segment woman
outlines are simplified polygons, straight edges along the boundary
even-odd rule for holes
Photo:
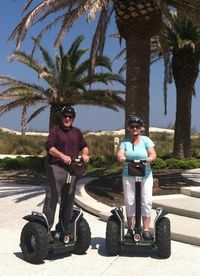
[[[147,162],[145,175],[142,179],[141,184],[141,210],[143,225],[143,238],[147,240],[153,239],[149,229],[150,221],[151,217],[152,199],[153,178],[150,164],[156,157],[156,153],[154,149],[154,144],[150,138],[146,136],[142,136],[141,133],[143,122],[142,118],[135,116],[131,116],[128,120],[128,126],[129,136],[124,138],[125,139],[121,142],[117,157],[120,162],[124,162],[123,179],[124,198],[126,210],[128,229],[127,233],[124,237],[128,239],[133,238],[133,234],[135,222],[135,177],[128,174],[128,164],[125,160],[146,160]]]

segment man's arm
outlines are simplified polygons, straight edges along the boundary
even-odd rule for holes
[[[54,147],[52,147],[49,149],[49,153],[53,156],[60,158],[65,164],[69,164],[71,163],[71,159],[70,156],[68,156],[64,154]]]

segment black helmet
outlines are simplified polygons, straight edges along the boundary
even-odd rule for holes
[[[142,118],[138,116],[133,115],[129,117],[128,120],[128,125],[129,127],[132,123],[136,123],[139,124],[142,128],[144,121],[143,123],[143,119]]]
[[[62,107],[61,110],[61,116],[65,115],[67,113],[71,113],[74,119],[76,115],[76,113],[75,109],[71,106],[70,105],[66,105]]]

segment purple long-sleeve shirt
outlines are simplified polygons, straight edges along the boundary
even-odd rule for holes
[[[72,126],[69,130],[65,130],[59,125],[55,125],[51,130],[48,137],[46,144],[46,149],[48,153],[48,163],[62,165],[64,164],[62,160],[60,158],[53,156],[49,153],[50,148],[54,147],[58,150],[66,155],[70,156],[73,159],[78,157],[79,153],[83,148],[87,147],[87,145],[81,132],[78,128]]]

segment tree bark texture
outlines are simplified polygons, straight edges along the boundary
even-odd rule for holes
[[[126,98],[125,113],[126,121],[129,116],[134,114],[142,117],[144,121],[145,133],[148,136],[149,128],[149,89],[150,67],[150,37],[142,37],[133,35],[128,37],[126,41],[127,55],[127,59],[126,82]]]
[[[175,129],[174,142],[173,155],[177,158],[183,160],[189,157],[190,152],[191,120],[192,98],[195,83],[198,76],[199,68],[199,61],[196,57],[192,51],[185,51],[173,55],[172,64],[173,75],[174,77],[176,89],[176,112]]]

